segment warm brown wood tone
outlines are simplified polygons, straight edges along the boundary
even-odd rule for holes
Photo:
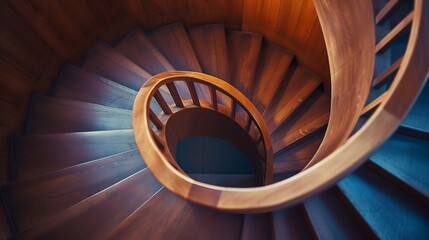
[[[39,95],[33,97],[31,111],[26,126],[26,134],[43,134],[60,133],[75,132],[108,130],[125,129],[131,129],[131,111],[122,109],[108,107],[96,104],[58,98],[48,97]]]
[[[305,138],[278,152],[274,156],[274,173],[283,173],[285,172],[290,173],[294,173],[302,170],[310,160],[319,147],[322,140],[324,136],[324,128],[309,135]]]
[[[14,139],[14,159],[16,170],[17,179],[21,180],[41,175],[53,171],[80,164],[93,160],[130,150],[136,147],[132,130],[115,130],[111,131],[84,132],[78,133],[21,136]],[[58,161],[58,155],[62,155],[61,161]]]
[[[80,202],[144,168],[145,166],[137,149],[100,159],[78,165],[35,178],[19,182],[9,185],[2,190],[10,212],[14,217],[14,221],[20,233],[30,228],[41,219],[54,219],[58,213]]]
[[[90,197],[59,214],[53,220],[40,220],[36,227],[19,235],[20,238],[27,239],[41,238],[48,239],[57,239],[66,237],[75,238],[101,238],[105,239],[113,229],[123,221],[149,199],[162,187],[152,175],[147,168],[146,168],[115,184],[99,193]],[[104,210],[109,208],[109,211]]]
[[[270,133],[272,133],[298,108],[301,103],[305,101],[310,94],[320,85],[321,81],[315,76],[307,70],[300,66],[298,66],[289,80],[281,90],[279,90],[280,99],[276,101],[275,105],[274,105],[267,110],[263,116],[267,123]]]
[[[313,158],[307,166],[307,168],[322,160],[345,142],[352,131],[359,117],[369,91],[373,74],[374,58],[374,44],[375,38],[372,6],[370,1],[349,2],[329,0],[327,1],[315,0],[314,2],[324,33],[330,63],[331,81],[332,88],[331,95],[332,100],[330,110],[330,115],[329,122],[325,137],[319,149]],[[343,13],[334,15],[333,16],[332,12]],[[359,19],[359,21],[352,21],[352,19]],[[360,84],[355,84],[357,80]]]
[[[161,121],[153,111],[151,108],[149,111],[149,117],[151,121],[159,131],[161,129],[165,126],[164,125]]]
[[[389,77],[393,76],[394,73],[396,73],[400,66],[402,61],[403,57],[402,57],[397,60],[389,67],[385,70],[379,75],[374,79],[372,87],[378,87],[384,83]]]
[[[260,113],[264,114],[266,108],[270,105],[276,94],[283,80],[284,80],[290,64],[293,59],[293,54],[290,53],[278,47],[278,46],[269,44],[269,45],[264,47],[262,52],[259,58],[259,64],[255,80],[255,84],[253,84],[253,88],[251,98],[254,105],[256,106]]]
[[[137,92],[114,82],[75,66],[67,64],[63,69],[56,84],[54,91],[52,95],[56,97],[59,97],[86,102],[94,103],[106,106],[132,110],[134,99],[137,94]]]
[[[388,95],[388,91],[387,91],[365,106],[361,113],[362,116],[370,116],[377,108],[383,101],[385,101]]]
[[[302,104],[301,108],[297,111],[272,134],[273,148],[274,154],[308,135],[320,129],[328,124],[329,116],[329,103],[330,99],[326,94],[321,91],[317,91],[315,94],[304,103]]]
[[[241,229],[243,221],[243,216],[238,214],[225,213],[219,212],[190,203],[179,197],[173,194],[166,189],[162,190],[142,206],[121,224],[109,237],[109,239],[138,239],[142,237],[149,239],[207,239],[212,240],[225,239],[229,239],[233,240],[240,239]]]
[[[156,93],[155,91],[154,97],[161,108],[165,114],[172,114],[172,112],[169,106],[165,100],[162,95],[158,90]]]
[[[205,26],[191,28],[189,31],[189,37],[199,62],[204,73],[217,77],[225,81],[230,82],[229,68],[228,61],[226,41],[225,32],[225,26],[222,24],[214,24],[212,25],[203,25]]]
[[[322,78],[326,89],[330,89],[329,67],[325,44],[321,27],[316,12],[314,5],[313,0],[299,0],[289,1],[267,0],[263,1],[255,0],[247,0],[243,2],[243,30],[246,31],[262,33],[269,41],[289,49],[295,53],[299,62]]]
[[[302,205],[287,209],[283,209],[273,212],[273,230],[275,239],[283,239],[287,240],[302,239],[310,239],[314,238],[312,230],[307,221],[304,217],[303,210],[304,212]]]
[[[375,52],[377,53],[381,52],[387,48],[392,44],[394,40],[403,34],[411,24],[412,21],[415,14],[412,12],[399,23],[379,42],[377,44],[375,48]]]
[[[248,214],[244,215],[243,230],[242,228],[241,236],[240,240],[250,240],[269,239],[273,239],[272,232],[272,226],[271,228],[272,220],[272,215],[271,213],[268,213],[264,214]]]
[[[262,42],[262,35],[253,33],[241,32],[233,32],[228,33],[227,39],[228,47],[228,57],[230,66],[231,74],[231,83],[246,96],[250,96],[252,89],[259,55]]]
[[[132,89],[138,91],[147,79],[151,77],[151,75],[119,52],[111,47],[107,44],[101,41],[85,56],[82,64],[83,68],[84,68],[110,80],[114,81],[124,86]]]

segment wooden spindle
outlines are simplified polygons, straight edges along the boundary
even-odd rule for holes
[[[149,113],[150,117],[149,115],[151,121],[155,126],[157,129],[161,129],[163,128],[163,124],[156,114],[154,113],[152,109],[150,109],[150,115]]]
[[[245,130],[248,132],[249,132],[251,127],[252,122],[252,118],[249,114],[246,122]]]
[[[414,16],[414,12],[410,12],[401,22],[397,24],[395,28],[390,31],[379,43],[378,42],[375,49],[375,53],[379,53],[381,52],[391,45],[394,41],[396,39],[404,32],[407,27],[411,25]]]
[[[170,82],[171,83],[167,83],[166,85],[175,103],[177,107],[183,108],[184,106],[182,100],[174,83]]]
[[[187,86],[189,91],[194,105],[199,106],[201,106],[196,89],[194,82],[190,81],[186,81]]]
[[[218,110],[217,97],[216,92],[216,88],[212,86],[211,88],[210,86],[210,91],[212,104],[212,108],[217,111]]]
[[[159,91],[159,90],[155,92],[154,97],[165,114],[170,115],[168,114],[172,114],[172,112],[170,108],[162,95]]]
[[[231,98],[231,106],[230,117],[235,120],[237,107],[237,104],[234,98]]]

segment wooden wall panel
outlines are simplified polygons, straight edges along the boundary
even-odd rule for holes
[[[323,35],[314,5],[312,0],[297,0],[291,1],[269,0],[245,0],[243,8],[243,23],[242,21],[243,30],[262,33],[270,41],[280,45],[292,51],[296,54],[298,61],[323,79],[326,90],[330,91],[330,76],[328,60]]]
[[[93,36],[94,32],[98,32],[101,27],[101,22],[97,17],[89,4],[87,0],[59,0],[64,9],[67,13],[74,21],[79,28],[80,28],[81,32],[87,36]]]

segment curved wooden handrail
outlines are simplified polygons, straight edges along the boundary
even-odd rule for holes
[[[167,144],[165,132],[161,131],[160,137],[150,126],[151,121],[157,129],[163,130],[164,126],[163,122],[157,117],[150,107],[152,96],[158,101],[166,116],[177,113],[186,106],[180,97],[178,92],[173,90],[177,95],[175,100],[177,108],[173,112],[157,91],[164,85],[170,85],[169,89],[174,88],[174,81],[185,81],[189,89],[193,104],[192,107],[201,107],[205,105],[216,111],[223,112],[232,119],[237,121],[236,112],[237,103],[247,114],[247,118],[244,122],[243,128],[250,134],[252,129],[259,131],[254,140],[259,156],[263,158],[263,162],[259,165],[263,166],[262,181],[265,185],[272,183],[273,169],[272,158],[273,154],[271,142],[267,126],[256,108],[246,97],[231,85],[217,78],[201,73],[193,72],[178,71],[174,72],[166,72],[158,74],[147,81],[139,92],[134,104],[133,123],[133,127],[136,133],[136,142],[140,149],[144,149],[142,155],[150,168],[154,162],[165,160],[174,166],[177,171],[183,173],[175,162],[169,148],[164,148]],[[206,104],[206,101],[200,101],[193,86],[197,83],[210,87],[211,92],[211,104]],[[221,92],[231,99],[231,107],[220,105],[217,101],[217,91]],[[148,155],[148,149],[156,148],[157,145],[161,147],[156,155]],[[146,136],[150,135],[150,138],[140,138],[141,133]],[[243,119],[239,116],[238,119]],[[156,170],[154,173],[157,176]]]
[[[141,111],[142,104],[147,98],[142,91],[137,95],[135,110],[133,114],[133,122],[136,133],[137,144],[144,158],[156,158],[161,161],[150,161],[149,166],[155,173],[156,177],[171,190],[180,196],[196,203],[221,210],[237,212],[262,212],[271,211],[281,207],[291,206],[300,202],[312,195],[320,192],[336,183],[340,179],[361,165],[371,153],[383,143],[398,126],[412,104],[428,77],[429,61],[428,48],[424,46],[429,42],[429,2],[422,0],[416,0],[412,25],[407,49],[397,74],[384,100],[361,129],[348,139],[345,143],[312,167],[286,180],[267,186],[243,189],[219,187],[200,183],[180,173],[172,167],[157,148],[144,149],[146,139],[154,140],[148,131],[142,131],[140,123],[148,124],[143,117],[149,113]],[[334,1],[329,1],[333,10]],[[153,84],[142,88],[153,88]],[[370,82],[370,78],[361,80]],[[348,19],[357,23],[356,19]],[[335,22],[340,25],[345,22]],[[360,114],[361,108],[356,108]],[[359,49],[364,52],[368,49]],[[355,11],[362,11],[360,8]]]

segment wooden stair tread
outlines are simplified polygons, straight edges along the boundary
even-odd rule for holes
[[[299,206],[278,210],[273,212],[273,225],[274,239],[290,240],[299,239],[315,239],[311,227],[308,222],[305,218],[304,210],[302,205],[297,205]]]
[[[134,90],[138,91],[141,87],[151,76],[151,75],[122,54],[107,44],[100,41],[84,59],[82,63],[82,67],[103,77],[116,82],[124,86]]]
[[[54,89],[53,96],[86,102],[94,103],[106,106],[132,110],[135,96],[137,95],[137,92],[124,86],[104,78],[96,74],[87,71],[81,68],[68,64],[63,69]]]
[[[372,239],[376,236],[366,234],[369,229],[365,229],[351,211],[342,201],[333,189],[331,189],[323,193],[308,199],[303,203],[310,221],[316,234],[319,239]]]
[[[187,33],[182,23],[178,22],[157,29],[149,34],[148,36],[152,42],[173,66],[177,70],[202,72],[202,69],[200,65]],[[207,100],[210,100],[210,92],[208,87],[200,84],[195,84],[197,92],[200,98]],[[191,98],[185,83],[177,83],[179,92],[186,100]]]
[[[196,180],[201,182],[219,186],[230,187],[252,187],[256,186],[256,180],[254,175],[252,174],[211,174],[204,173],[206,174],[191,173],[193,174],[189,174],[190,177]]]
[[[272,214],[270,213],[267,213],[263,214],[245,214],[244,217],[243,227],[241,235],[241,240],[251,240],[270,239],[274,239],[272,235]]]
[[[145,165],[137,149],[85,163],[54,172],[31,179],[14,183],[6,186],[2,189],[3,195],[8,203],[8,208],[13,217],[15,223],[20,232],[30,228],[38,219],[53,219],[60,212],[87,198],[144,168]]]
[[[140,171],[75,205],[63,212],[59,214],[52,220],[40,221],[40,223],[28,231],[23,232],[19,237],[26,239],[34,238],[55,239],[69,238],[72,239],[80,239],[84,238],[91,239],[105,239],[113,229],[123,221],[157,192],[161,188],[161,184],[159,184],[147,168]]]
[[[225,32],[225,28],[224,24],[211,24],[209,25],[205,25],[192,28],[189,31],[189,38],[195,51],[198,60],[204,73],[217,77],[227,82],[230,82],[229,68]]]
[[[132,112],[128,110],[113,108],[101,105],[65,99],[37,95],[33,97],[25,130],[26,134],[47,134],[60,133],[105,130],[130,129],[132,128],[132,120],[131,118]]]
[[[147,239],[228,239],[234,240],[240,238],[243,216],[239,214],[225,213],[217,211],[193,204],[175,195],[164,188],[134,213],[120,225],[115,230],[109,239],[139,239],[142,235]]]
[[[252,86],[260,52],[262,41],[263,35],[244,32],[232,31],[233,32],[228,32],[227,37],[228,55],[230,74],[231,78],[231,83],[246,96],[250,96]]]
[[[318,131],[307,138],[303,139],[295,144],[293,144],[285,149],[280,151],[275,154],[274,159],[274,173],[294,172],[301,171],[311,159],[316,152],[322,141],[324,136],[325,131]]]
[[[419,139],[399,134],[394,134],[370,157],[370,161],[394,176],[404,183],[408,185],[422,194],[429,199],[429,180],[428,176],[429,168],[429,162],[427,161],[429,156],[429,141]]]
[[[267,108],[274,99],[283,81],[284,81],[290,65],[294,57],[293,55],[282,48],[278,46],[271,44],[266,44],[263,48],[261,53],[259,57],[259,62],[256,74],[255,83],[253,86],[253,92],[251,96],[252,101],[256,108],[263,114]]]
[[[298,66],[294,72],[290,80],[286,84],[284,88],[281,92],[281,96],[279,100],[274,102],[276,103],[272,109],[268,109],[264,114],[264,117],[267,123],[270,133],[273,133],[276,128],[289,117],[310,94],[321,84],[321,80],[316,77],[306,69],[300,66]]]
[[[329,118],[330,99],[321,89],[306,100],[301,106],[289,119],[282,123],[272,135],[273,149],[274,153],[275,153],[294,143],[315,131],[327,125]]]
[[[136,148],[133,132],[132,130],[114,130],[110,131],[105,131],[85,132],[61,134],[20,136],[14,138],[14,157],[17,179],[22,180],[44,174],[48,172],[57,170],[86,162],[92,160],[108,156]],[[61,161],[58,160],[61,155]]]
[[[405,193],[402,189],[398,188],[392,183],[366,168],[361,168],[354,173],[349,175],[344,179],[338,183],[338,186],[344,194],[353,205],[356,210],[368,224],[377,236],[382,239],[403,238],[422,239],[429,235],[429,230],[427,227],[429,223],[428,209],[411,196]]]

